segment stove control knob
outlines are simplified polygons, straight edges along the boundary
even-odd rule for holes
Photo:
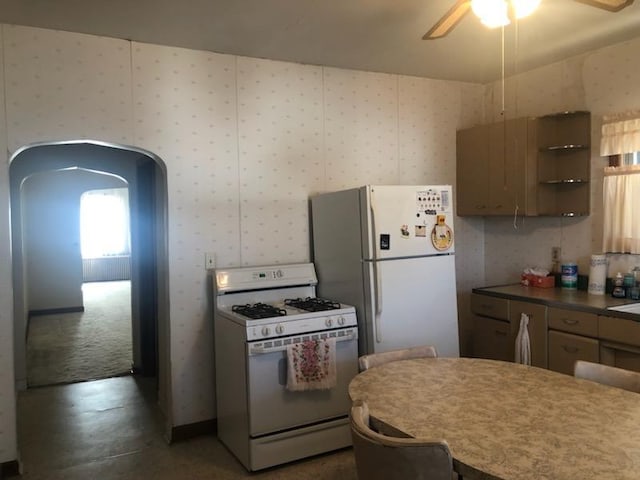
[[[325,323],[326,327],[332,327],[333,323],[333,319],[330,317],[329,317],[325,319]]]
[[[267,337],[266,336],[270,335],[270,328],[265,326],[266,327],[263,327],[261,332],[263,336]]]
[[[341,326],[343,326],[345,323],[346,322],[344,317],[342,316],[341,315],[338,319],[338,324]]]
[[[275,328],[276,333],[280,335],[284,333],[285,329],[283,325],[282,324],[278,324]]]

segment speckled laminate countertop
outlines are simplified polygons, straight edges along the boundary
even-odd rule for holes
[[[534,367],[490,360],[463,358],[435,358],[398,361],[375,367],[357,375],[350,383],[349,394],[352,400],[362,399],[367,402],[374,420],[416,438],[431,439],[445,439],[449,444],[456,470],[469,478],[512,480],[598,479],[637,480],[640,474],[640,398],[638,394]]]
[[[614,298],[610,295],[592,295],[585,291],[556,288],[543,288],[523,286],[519,284],[476,288],[471,291],[474,293],[514,300],[543,304],[548,306],[588,312],[592,313],[636,320],[640,320],[640,315],[610,310],[606,308],[633,303],[638,303],[638,301],[627,299]]]

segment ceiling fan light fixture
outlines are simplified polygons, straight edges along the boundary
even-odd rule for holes
[[[494,28],[506,25],[510,23],[508,12],[508,5],[506,0],[471,0],[471,8],[475,15],[478,16],[483,24],[490,28]]]
[[[518,19],[524,18],[534,12],[538,7],[540,3],[540,0],[511,0],[512,5],[514,12],[515,17]]]

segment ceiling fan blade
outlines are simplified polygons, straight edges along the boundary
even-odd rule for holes
[[[619,11],[633,4],[634,0],[575,0],[575,1],[592,6],[598,8],[613,12]]]
[[[444,16],[437,21],[434,25],[421,39],[427,40],[441,38],[450,32],[462,19],[466,15],[470,8],[470,0],[457,0],[453,7],[446,12]]]

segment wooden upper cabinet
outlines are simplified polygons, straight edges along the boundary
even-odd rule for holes
[[[497,215],[530,214],[529,198],[535,198],[535,193],[530,190],[535,187],[535,142],[531,140],[535,135],[532,120],[525,118],[518,118],[458,131],[457,140],[457,215]]]
[[[489,128],[488,124],[457,131],[456,195],[457,215],[486,215],[488,206],[489,172],[489,145],[487,138]]]

